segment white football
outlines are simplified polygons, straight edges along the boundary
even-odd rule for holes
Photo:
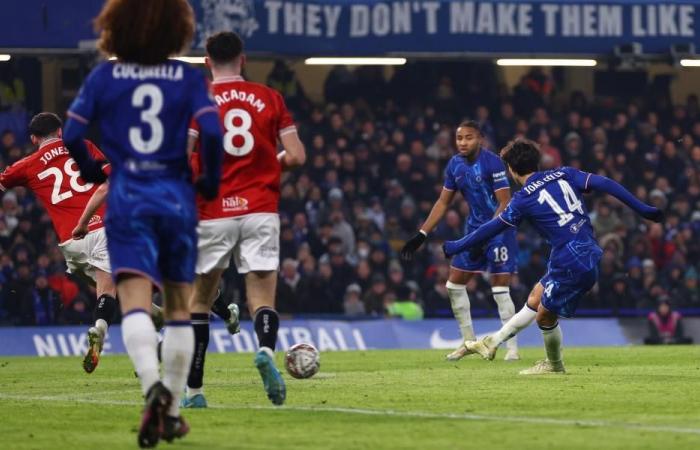
[[[288,349],[285,359],[285,366],[287,371],[292,377],[300,379],[309,378],[318,372],[320,367],[320,355],[318,351],[313,345],[306,343],[300,343],[294,345]]]

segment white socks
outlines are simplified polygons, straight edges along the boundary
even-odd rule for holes
[[[142,392],[145,395],[150,387],[160,379],[157,352],[157,335],[150,316],[145,310],[137,309],[129,312],[123,317],[122,324],[122,336],[125,347],[141,382]]]
[[[469,297],[465,285],[457,284],[447,280],[446,287],[454,315],[458,322],[464,341],[472,341],[476,339],[472,323]]]
[[[534,320],[536,316],[536,311],[532,310],[527,304],[507,322],[503,325],[499,331],[492,336],[496,346],[505,341],[514,336],[522,330],[528,327]]]
[[[553,363],[557,363],[561,362],[561,351],[562,333],[558,322],[552,327],[545,327],[547,328],[540,327],[543,336],[546,355],[548,360]]]
[[[497,305],[498,311],[502,324],[506,324],[515,314],[515,306],[510,296],[509,287],[507,286],[494,286],[492,289],[492,294]],[[517,351],[517,337],[513,337],[506,342],[506,346],[508,350],[513,350]]]
[[[162,345],[163,383],[173,395],[173,400],[167,415],[174,417],[179,417],[179,410],[180,396],[185,388],[195,346],[193,329],[189,320],[184,321],[170,321],[166,323]]]

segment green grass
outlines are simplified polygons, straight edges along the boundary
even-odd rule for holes
[[[321,373],[309,380],[294,380],[287,376],[288,398],[285,407],[273,408],[265,396],[250,354],[209,355],[207,360],[206,393],[211,409],[184,411],[193,431],[183,440],[164,448],[199,449],[483,449],[700,449],[700,346],[645,348],[565,349],[567,376],[522,377],[516,373],[542,355],[542,349],[524,349],[522,363],[488,362],[470,356],[458,363],[444,363],[442,351],[378,351],[323,353]],[[141,397],[129,360],[123,356],[106,356],[94,374],[84,375],[78,358],[0,358],[0,449],[88,449],[135,448]]]

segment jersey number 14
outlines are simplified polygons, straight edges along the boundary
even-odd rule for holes
[[[581,201],[577,196],[575,192],[568,182],[564,180],[558,180],[558,185],[560,186],[563,196],[568,208],[569,212],[566,212],[552,196],[551,194],[544,189],[541,190],[539,194],[538,201],[541,204],[547,203],[555,213],[559,216],[558,225],[563,226],[569,222],[574,218],[573,212],[576,211],[580,214],[584,214]]]

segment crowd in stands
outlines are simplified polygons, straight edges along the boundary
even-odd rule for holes
[[[673,105],[667,90],[650,89],[631,98],[588,97],[579,91],[567,96],[558,91],[556,76],[531,70],[512,91],[499,84],[497,70],[491,63],[415,63],[402,67],[386,80],[382,68],[334,68],[324,83],[325,102],[316,105],[307,98],[292,69],[279,61],[265,82],[281,91],[294,115],[309,157],[304,167],[283,175],[281,190],[281,258],[277,302],[281,314],[332,314],[350,316],[450,317],[450,305],[445,286],[450,263],[442,256],[441,241],[461,237],[468,206],[459,195],[443,220],[411,263],[402,262],[397,254],[406,239],[416,232],[442,190],[444,166],[454,154],[454,126],[467,117],[477,120],[483,130],[485,147],[493,152],[518,135],[540,143],[544,169],[567,165],[614,178],[643,200],[666,210],[665,224],[646,223],[614,199],[593,194],[588,197],[589,213],[604,254],[598,286],[580,305],[580,310],[601,310],[605,315],[654,310],[661,300],[677,308],[700,308],[699,266],[700,256],[700,102],[692,95],[682,104]],[[0,323],[27,324],[88,322],[94,296],[84,282],[66,276],[60,251],[46,214],[29,192],[19,189],[4,193],[0,215]],[[527,224],[518,231],[519,271],[510,288],[518,308],[546,269],[548,246]],[[475,278],[468,286],[474,315],[497,315],[486,280]],[[3,133],[0,147],[3,168],[33,150],[16,146],[13,133]],[[225,295],[242,304],[245,296],[238,276],[233,268],[225,274]]]

